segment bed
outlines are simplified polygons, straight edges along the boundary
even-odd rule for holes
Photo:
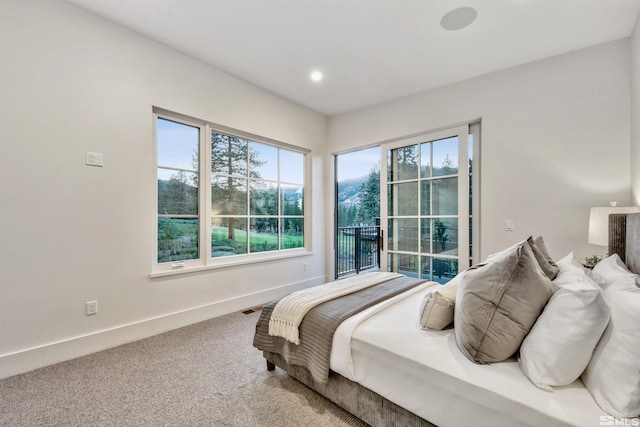
[[[256,328],[254,346],[263,351],[269,370],[278,366],[300,381],[372,426],[458,426],[462,425],[485,426],[587,426],[614,425],[614,418],[600,407],[580,379],[549,392],[538,388],[526,377],[514,356],[497,364],[473,364],[457,347],[453,328],[437,331],[422,330],[419,326],[416,315],[425,296],[441,286],[431,281],[407,284],[407,290],[391,295],[382,301],[359,309],[339,324],[331,335],[330,368],[325,379],[310,367],[293,359],[290,350],[296,351],[297,345],[285,344],[288,350],[273,344],[282,338],[265,338],[264,331],[276,302],[266,306]],[[627,265],[636,265],[640,256],[637,239],[640,234],[640,215],[611,217],[616,235],[611,251],[625,251]],[[638,418],[626,418],[619,425],[640,425]],[[304,340],[302,329],[306,320],[301,325],[301,340]]]

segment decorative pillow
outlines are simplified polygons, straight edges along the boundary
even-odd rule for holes
[[[554,279],[558,272],[558,267],[548,253],[542,236],[538,236],[534,238],[530,235],[526,240],[530,245],[539,264],[547,276],[552,280]],[[510,252],[515,248],[521,246],[524,241],[522,241],[504,250],[491,254],[487,257],[486,262],[492,262],[499,258],[503,255]]]
[[[600,288],[589,276],[584,268],[571,265],[561,270],[554,282],[558,289],[551,297],[546,306],[520,347],[519,365],[527,377],[538,387],[550,391],[552,386],[560,386],[567,385],[578,379],[588,364],[592,354],[609,321],[610,311]]]
[[[420,325],[422,329],[435,330],[441,330],[453,323],[454,317],[454,311],[456,295],[459,283],[463,272],[456,276],[450,281],[444,285],[440,286],[436,291],[427,293],[422,302],[420,312]]]
[[[458,347],[470,360],[479,363],[500,362],[512,356],[518,349],[556,288],[540,268],[529,244],[525,241],[481,268],[467,270],[460,283],[456,299],[455,312],[455,334]]]
[[[540,235],[536,237],[535,236],[534,241],[537,246],[541,251],[543,254],[545,258],[552,266],[556,266],[556,264],[549,254],[545,244],[542,236]]]
[[[519,242],[507,248],[497,252],[491,254],[487,257],[485,262],[488,263],[494,262],[496,260],[500,258],[506,254],[510,253],[515,249],[519,247],[525,242],[529,239],[525,239],[525,240]]]
[[[558,273],[559,269],[555,263],[549,256],[543,241],[542,236],[538,236],[535,240],[531,236],[527,240],[531,248],[538,263],[547,277],[553,281]]]
[[[597,263],[593,270],[593,271],[597,273],[609,284],[617,282],[619,279],[623,279],[628,277],[632,277],[637,285],[639,276],[630,272],[624,263],[616,253],[610,256]]]
[[[640,289],[635,284],[634,278],[627,276],[610,285],[605,289],[604,293],[611,310],[611,319],[582,377],[582,381],[600,407],[609,414],[620,417],[636,417],[640,414]]]

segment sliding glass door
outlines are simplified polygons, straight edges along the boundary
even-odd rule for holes
[[[385,243],[382,248],[381,269],[444,283],[473,263],[472,244],[474,240],[473,226],[474,220],[473,211],[474,199],[473,190],[479,187],[473,183],[477,176],[472,169],[479,131],[479,124],[462,126],[438,132],[405,139],[383,145],[381,152],[381,225]]]

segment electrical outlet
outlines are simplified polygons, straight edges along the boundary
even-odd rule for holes
[[[308,263],[305,262],[303,268],[304,266],[304,271],[308,271]]]
[[[86,303],[86,314],[87,316],[92,315],[94,315],[98,313],[98,302],[96,301],[89,301],[87,302]]]

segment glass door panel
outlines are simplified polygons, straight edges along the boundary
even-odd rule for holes
[[[430,203],[433,210],[432,215],[458,215],[458,178],[443,178],[441,179],[435,179],[430,181],[432,186]]]
[[[390,233],[388,238],[390,250],[397,251],[418,252],[419,233],[418,226],[418,218],[394,218],[389,220],[389,227]]]
[[[409,277],[422,278],[422,275],[419,275],[420,269],[420,259],[417,255],[394,253],[390,253],[388,262],[390,267],[390,271],[398,272],[404,274]]]
[[[421,259],[421,263],[420,278],[437,282],[443,284],[449,281],[459,272],[458,267],[458,261],[454,259],[433,257],[423,257]]]
[[[409,216],[416,215],[418,204],[417,191],[418,193],[418,181],[414,182],[408,182],[393,184],[389,184],[388,189],[388,212],[390,216]]]
[[[458,149],[459,141],[458,136],[444,139],[430,143],[432,146],[433,165],[432,172],[432,176],[443,176],[454,175],[458,173]]]
[[[386,227],[385,234],[388,238],[388,244],[383,249],[388,253],[381,258],[388,265],[381,265],[382,269],[444,283],[457,274],[459,269],[469,266],[469,200],[469,172],[466,166],[469,158],[468,150],[470,146],[468,142],[469,125],[449,130],[399,141],[385,145],[381,157],[388,165],[381,173],[381,179],[386,185],[381,187],[387,190],[381,194],[381,200],[387,208],[383,215],[381,224]],[[463,171],[459,173],[459,164],[465,164]]]
[[[443,254],[457,256],[458,254],[458,218],[439,218],[437,219],[431,219],[432,223],[432,240],[433,242],[432,253]]]
[[[418,178],[418,171],[419,151],[417,145],[411,145],[389,150],[387,157],[387,161],[388,181],[398,181],[414,179]]]

